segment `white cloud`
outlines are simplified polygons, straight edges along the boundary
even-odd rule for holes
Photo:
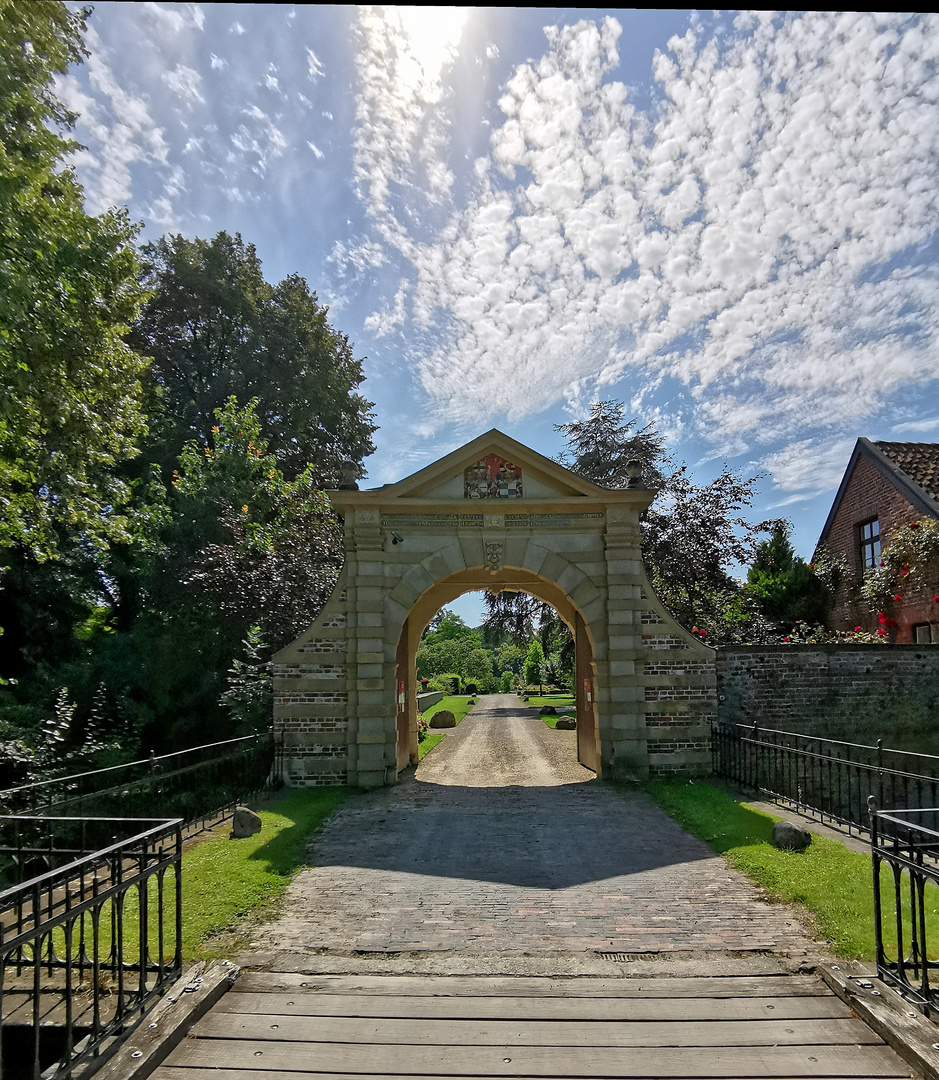
[[[109,64],[104,46],[93,26],[85,32],[85,44],[88,50],[86,62],[89,84],[98,97],[94,102],[80,88],[74,76],[67,76],[56,82],[65,102],[80,114],[76,133],[90,148],[75,159],[80,168],[88,210],[93,213],[101,213],[109,208],[124,205],[130,197],[132,186],[131,166],[139,161],[154,165],[166,165],[167,149],[162,130],[152,118],[146,101],[125,91],[118,83]]]
[[[927,419],[916,421],[910,421],[893,425],[892,431],[898,434],[920,434],[934,431],[939,429],[939,417],[935,418]]]
[[[309,77],[313,80],[324,75],[324,70],[321,62],[313,50],[308,47],[306,51]]]
[[[933,266],[907,264],[901,253],[927,242],[939,229],[936,176],[939,147],[939,20],[934,16],[756,12],[713,41],[692,29],[654,60],[662,102],[650,116],[634,109],[625,86],[612,80],[621,28],[613,18],[547,30],[549,48],[543,57],[515,69],[499,103],[503,116],[477,169],[478,193],[430,240],[412,238],[405,215],[387,216],[393,184],[408,182],[433,96],[397,79],[399,39],[375,14],[362,15],[357,176],[380,237],[411,263],[410,314],[439,344],[417,356],[422,383],[452,420],[481,421],[499,411],[517,417],[585,396],[628,376],[632,385],[674,380],[690,409],[685,421],[723,451],[735,452],[794,439],[813,426],[830,439],[859,426],[895,394],[934,381],[939,347],[939,279]],[[448,191],[445,145],[438,140],[439,180],[427,169],[426,191]],[[373,325],[389,327],[387,311]]]
[[[313,142],[309,141],[306,143],[317,159],[322,159],[324,155],[323,151],[318,148]]]
[[[449,192],[454,176],[444,163],[445,123],[439,105],[446,95],[444,78],[454,62],[466,12],[460,9],[435,8],[432,19],[420,8],[361,6],[358,10],[357,94],[354,175],[370,215],[382,219],[389,236],[400,235],[400,229],[390,220],[393,187],[408,184],[415,175],[425,184],[436,199]]]
[[[201,75],[194,69],[179,63],[172,71],[164,72],[161,77],[164,84],[176,95],[189,102],[205,102],[201,90],[202,84]]]
[[[189,29],[203,30],[205,15],[200,5],[192,3],[176,4],[168,5],[152,2],[147,2],[141,5],[142,9],[149,18],[151,23],[158,31],[170,36],[175,36]]]
[[[763,464],[770,473],[777,491],[791,494],[778,500],[776,506],[788,505],[808,499],[836,488],[841,481],[855,443],[855,439],[838,439],[831,443],[821,439],[810,438],[792,442],[785,449],[769,455],[764,459]]]
[[[224,70],[228,65],[228,61],[212,53],[210,58],[211,68],[215,70]]]

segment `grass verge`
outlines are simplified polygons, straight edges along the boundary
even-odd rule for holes
[[[574,696],[570,694],[560,695],[540,695],[530,696],[528,702],[523,704],[539,707],[545,705],[551,705],[561,709],[574,708]]]
[[[183,903],[182,948],[184,962],[228,955],[242,943],[237,938],[239,920],[249,915],[265,916],[298,870],[305,866],[308,840],[336,808],[357,789],[345,787],[307,788],[293,792],[270,809],[260,811],[263,829],[252,837],[229,840],[227,834],[203,841],[184,853],[182,865],[182,891]],[[129,891],[124,910],[124,941],[130,943],[137,941],[139,918],[137,889]],[[149,890],[149,924],[152,952],[156,952],[156,885]],[[172,913],[175,902],[175,882],[172,874],[166,876],[164,888],[164,910]],[[212,942],[213,935],[225,935],[226,941]],[[135,959],[133,948],[127,958]]]
[[[437,712],[443,710],[450,710],[453,714],[458,725],[472,707],[467,702],[478,699],[471,696],[460,695],[458,696],[446,696],[439,702],[423,711],[423,715],[428,721]],[[419,742],[418,755],[419,761],[446,737],[446,731],[431,731]]]
[[[796,906],[807,915],[816,932],[828,940],[832,950],[842,956],[871,960],[875,957],[873,914],[873,886],[870,856],[849,850],[836,841],[814,834],[811,845],[803,852],[779,851],[770,843],[773,823],[782,819],[753,809],[724,790],[703,782],[653,781],[645,787],[651,798],[683,827],[726,858],[730,865],[764,888],[772,899]],[[880,890],[884,912],[885,946],[889,954],[897,946],[893,878],[887,867],[882,867]],[[939,942],[939,890],[927,885],[927,941]],[[904,912],[905,940],[909,943],[909,911]]]

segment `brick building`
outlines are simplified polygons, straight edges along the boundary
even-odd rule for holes
[[[925,517],[939,518],[939,443],[874,442],[860,437],[854,449],[818,542],[833,554],[846,556],[848,572],[839,584],[829,622],[831,630],[847,630],[859,625],[870,631],[878,630],[878,615],[870,611],[858,592],[866,569],[879,563],[881,548],[894,528]],[[908,593],[896,614],[897,622],[894,639],[898,643],[939,643],[939,605],[933,601],[933,590],[924,583],[917,592]]]

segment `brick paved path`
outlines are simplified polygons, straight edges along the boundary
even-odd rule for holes
[[[350,800],[326,826],[311,852],[315,868],[299,874],[290,888],[282,917],[256,934],[259,948],[294,953],[353,950],[395,952],[410,950],[616,952],[712,950],[775,950],[797,956],[812,949],[787,908],[762,902],[756,889],[639,793],[626,795],[598,781],[574,762],[572,737],[551,730],[509,695],[486,697],[415,774],[399,785]],[[482,786],[460,747],[473,741],[481,751],[488,740],[489,752],[473,755],[486,759],[498,745],[521,756],[522,765],[512,786]],[[558,774],[550,786],[544,781],[544,762],[556,762]],[[525,770],[525,760],[536,761],[537,768]]]

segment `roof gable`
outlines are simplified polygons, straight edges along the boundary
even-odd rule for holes
[[[817,543],[824,543],[833,524],[858,460],[862,456],[869,460],[917,510],[927,516],[939,518],[939,444],[926,444],[874,442],[862,437],[857,441]],[[917,477],[925,480],[926,484],[918,482]],[[913,476],[904,466],[909,466]]]

